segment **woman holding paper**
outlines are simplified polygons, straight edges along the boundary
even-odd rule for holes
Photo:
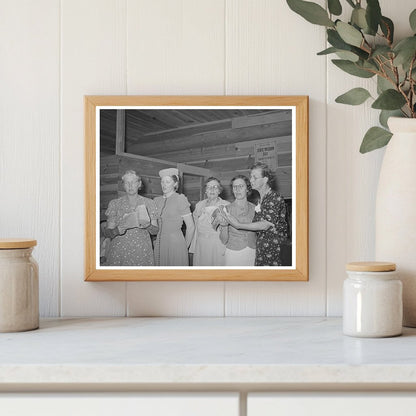
[[[138,194],[138,190],[141,188],[142,184],[141,178],[132,170],[127,170],[122,178],[123,184],[126,194],[120,198],[116,199],[110,201],[106,214],[108,218],[107,223],[106,236],[111,238],[110,245],[108,251],[106,266],[154,266],[154,258],[152,245],[150,234],[157,234],[158,229],[157,224],[157,220],[156,207],[153,201]]]
[[[256,249],[256,236],[255,232],[238,229],[231,224],[227,226],[220,224],[220,239],[226,245],[225,256],[225,266],[254,266]],[[227,219],[231,215],[239,221],[239,223],[246,224],[252,222],[255,214],[255,205],[248,201],[247,197],[251,190],[250,180],[245,175],[237,175],[231,181],[232,189],[235,199],[230,205],[226,206],[221,215]]]
[[[195,221],[196,229],[190,252],[194,252],[193,261],[193,266],[224,266],[225,262],[225,245],[221,242],[220,237],[219,223],[216,219],[223,207],[230,203],[219,196],[223,189],[219,179],[210,176],[205,183],[205,194],[207,198],[197,203],[193,215]]]
[[[288,225],[286,221],[286,205],[282,196],[271,188],[274,180],[274,176],[272,172],[265,163],[258,162],[251,168],[250,181],[252,188],[257,190],[260,195],[260,200],[255,210],[256,212],[252,222],[244,223],[231,215],[227,215],[227,219],[230,224],[238,230],[255,231],[257,236],[255,266],[283,266],[282,245],[288,242]]]
[[[159,231],[155,245],[155,264],[158,266],[189,266],[188,248],[192,240],[195,228],[194,223],[190,209],[190,204],[185,195],[177,193],[179,182],[178,170],[175,168],[168,168],[160,171],[159,173],[163,195],[154,199],[157,209],[159,224]],[[182,226],[185,223],[186,228],[185,237],[182,232]]]

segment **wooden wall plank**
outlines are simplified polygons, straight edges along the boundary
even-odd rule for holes
[[[204,0],[128,0],[128,94],[163,94],[220,95],[224,93],[224,0],[212,0],[208,2]]]
[[[367,130],[378,122],[378,111],[370,109],[371,100],[362,106],[353,107],[337,104],[334,101],[337,96],[355,87],[365,87],[376,97],[375,79],[365,80],[344,74],[329,61],[328,66],[328,115],[327,134],[328,138],[327,155],[328,170],[327,177],[328,191],[327,214],[327,267],[328,285],[327,290],[328,316],[338,316],[342,314],[342,287],[345,277],[345,263],[352,261],[374,260],[375,228],[375,202],[379,172],[384,152],[383,148],[364,155],[358,153],[362,138]],[[395,26],[395,40],[412,35],[408,22],[408,17],[415,5],[413,0],[402,0],[398,8],[396,3],[385,0],[379,0],[383,14],[391,18]]]
[[[325,40],[324,31],[306,22],[290,10],[285,2],[270,0],[229,0],[226,5],[226,94],[232,95],[245,94],[284,95],[307,94],[310,98],[310,114],[309,118],[310,134],[310,208],[309,212],[310,224],[310,282],[236,283],[226,283],[226,315],[232,316],[245,315],[324,315],[326,311],[325,297],[326,283],[325,263],[326,237],[324,232],[326,213],[326,190],[325,185],[326,164],[325,105],[326,77],[325,62],[316,57],[316,52],[325,48]]]
[[[341,298],[345,261],[372,259],[374,252],[374,206],[376,187],[383,149],[363,156],[358,153],[361,137],[377,116],[368,105],[352,108],[334,104],[335,97],[353,86],[363,85],[373,89],[372,83],[348,77],[314,53],[326,47],[323,28],[313,26],[289,10],[285,3],[272,0],[183,0],[91,0],[87,2],[79,0],[39,0],[34,4],[27,0],[3,2],[0,49],[3,57],[0,73],[4,81],[0,101],[0,187],[8,200],[1,208],[0,227],[2,236],[29,236],[39,239],[34,255],[40,264],[40,286],[41,314],[46,317],[58,315],[61,295],[63,315],[123,315],[126,305],[124,283],[83,283],[84,229],[83,118],[82,96],[88,94],[309,94],[310,100],[310,283],[226,283],[226,309],[228,315],[322,315],[340,315],[342,306]],[[131,283],[130,314],[223,314],[224,290],[216,285],[201,286],[185,283],[176,290],[176,302],[169,299],[171,287],[174,283]],[[398,8],[393,1],[381,0],[382,12],[393,19],[397,38],[410,33],[407,18],[414,5],[414,0],[402,0]],[[199,299],[213,308],[195,306]],[[157,307],[146,302],[147,295],[156,301]],[[163,294],[156,300],[154,295],[159,292]],[[204,298],[205,289],[211,294]]]
[[[84,256],[84,178],[83,95],[113,95],[126,93],[126,0],[62,0],[62,25],[61,29],[62,43],[61,65],[62,69],[62,172],[62,316],[119,316],[125,314],[125,282],[112,283],[84,282],[84,265],[82,260]]]
[[[224,282],[181,282],[142,282],[128,283],[127,300],[128,298],[127,315],[130,316],[204,316],[214,316],[212,317],[224,316]]]
[[[28,237],[37,239],[38,244],[33,253],[39,264],[40,290],[40,314],[47,317],[59,315],[60,283],[59,245],[60,239],[59,225],[60,217],[59,187],[60,177],[59,113],[60,109],[59,94],[59,2],[52,0],[41,0],[34,2],[23,0],[1,2],[0,47],[1,62],[0,69],[2,84],[0,99],[0,185],[2,196],[0,212],[0,237]]]
[[[128,43],[127,47],[128,59],[128,94],[161,94],[222,95],[224,91],[224,0],[212,0],[208,2],[204,0],[128,0]],[[224,286],[222,282],[136,282],[128,284],[127,296],[128,304],[128,315],[134,316],[138,315],[151,316],[157,315],[178,316],[224,316]]]

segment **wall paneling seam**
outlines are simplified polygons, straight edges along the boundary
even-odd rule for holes
[[[63,38],[63,11],[62,0],[59,0],[59,12],[58,16],[59,22],[59,54],[58,58],[59,84],[59,129],[59,181],[58,181],[60,189],[59,190],[59,239],[58,262],[59,266],[58,270],[59,274],[58,281],[58,316],[62,317],[63,313],[62,308],[63,301],[62,300],[63,294],[62,290],[63,268],[62,262],[63,256],[62,250],[63,250],[62,240],[63,232],[63,214],[62,210],[63,206],[63,151],[62,153],[63,145],[63,85],[62,81],[63,75],[62,73],[63,69],[63,54],[62,50]]]

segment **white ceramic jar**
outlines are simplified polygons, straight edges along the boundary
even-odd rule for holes
[[[403,308],[402,303],[402,283],[398,278],[395,264],[383,262],[359,262],[346,264],[348,278],[344,281],[343,292],[343,331],[345,335],[360,337],[388,337],[400,335],[402,331]]]
[[[12,239],[4,240],[0,239],[0,332],[14,332],[32,330],[39,327],[39,310],[38,265],[31,255],[33,248],[36,244],[36,240]]]

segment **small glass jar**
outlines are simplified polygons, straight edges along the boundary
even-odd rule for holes
[[[0,332],[14,332],[32,330],[39,327],[39,298],[38,265],[31,255],[33,248],[36,244],[36,240],[10,239],[0,239]]]
[[[400,335],[402,331],[403,308],[402,303],[402,282],[397,278],[395,263],[377,262],[357,262],[347,264],[346,268],[348,277],[344,282],[343,291],[343,331],[345,335],[357,337],[388,337]]]

